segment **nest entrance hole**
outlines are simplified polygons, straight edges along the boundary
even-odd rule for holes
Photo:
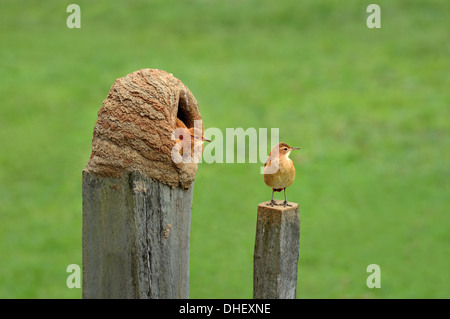
[[[194,108],[189,107],[185,94],[180,93],[178,104],[177,118],[185,124],[188,129],[194,127],[194,120],[195,116],[191,113]]]

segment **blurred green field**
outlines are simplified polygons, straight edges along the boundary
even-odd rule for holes
[[[348,1],[214,1],[200,0],[178,1],[75,1],[81,8],[81,29],[67,29],[67,1],[24,1],[2,0],[0,14],[0,298],[81,298],[81,289],[66,288],[67,264],[81,264],[81,172],[89,159],[92,135],[96,114],[115,79],[142,68],[158,68],[172,73],[188,86],[198,100],[205,127],[280,128],[280,141],[303,148],[291,156],[297,168],[297,180],[288,190],[288,198],[300,204],[301,229],[298,298],[450,298],[450,182],[450,31],[449,1],[377,1],[381,8],[381,29],[368,29],[366,23],[368,2],[352,0]],[[252,261],[258,203],[270,199],[271,191],[263,182],[259,164],[201,164],[196,176],[191,231],[190,298],[252,298]],[[381,266],[381,289],[368,289],[366,267],[373,263]]]

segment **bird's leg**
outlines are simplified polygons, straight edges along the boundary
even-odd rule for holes
[[[275,205],[276,205],[273,198],[274,196],[274,190],[272,190],[272,197],[270,203],[271,204],[267,204],[273,207],[275,203]]]
[[[284,207],[289,206],[293,206],[289,204],[288,205],[286,193],[286,188],[284,188],[285,201],[284,202]]]

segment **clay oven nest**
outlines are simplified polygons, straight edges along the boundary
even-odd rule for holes
[[[98,112],[98,117],[94,128],[92,144],[92,153],[85,170],[102,176],[116,177],[126,172],[137,170],[143,173],[148,177],[173,187],[189,188],[194,180],[197,168],[197,163],[174,163],[171,158],[171,152],[175,142],[171,137],[176,125],[177,118],[183,122],[187,128],[193,128],[195,120],[201,120],[197,101],[188,88],[179,80],[165,71],[153,69],[141,69],[116,80]]]

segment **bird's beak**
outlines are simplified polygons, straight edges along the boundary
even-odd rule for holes
[[[207,142],[211,142],[211,140],[204,138],[202,138],[202,141]]]
[[[302,148],[296,147],[292,147],[292,150],[297,150]]]

